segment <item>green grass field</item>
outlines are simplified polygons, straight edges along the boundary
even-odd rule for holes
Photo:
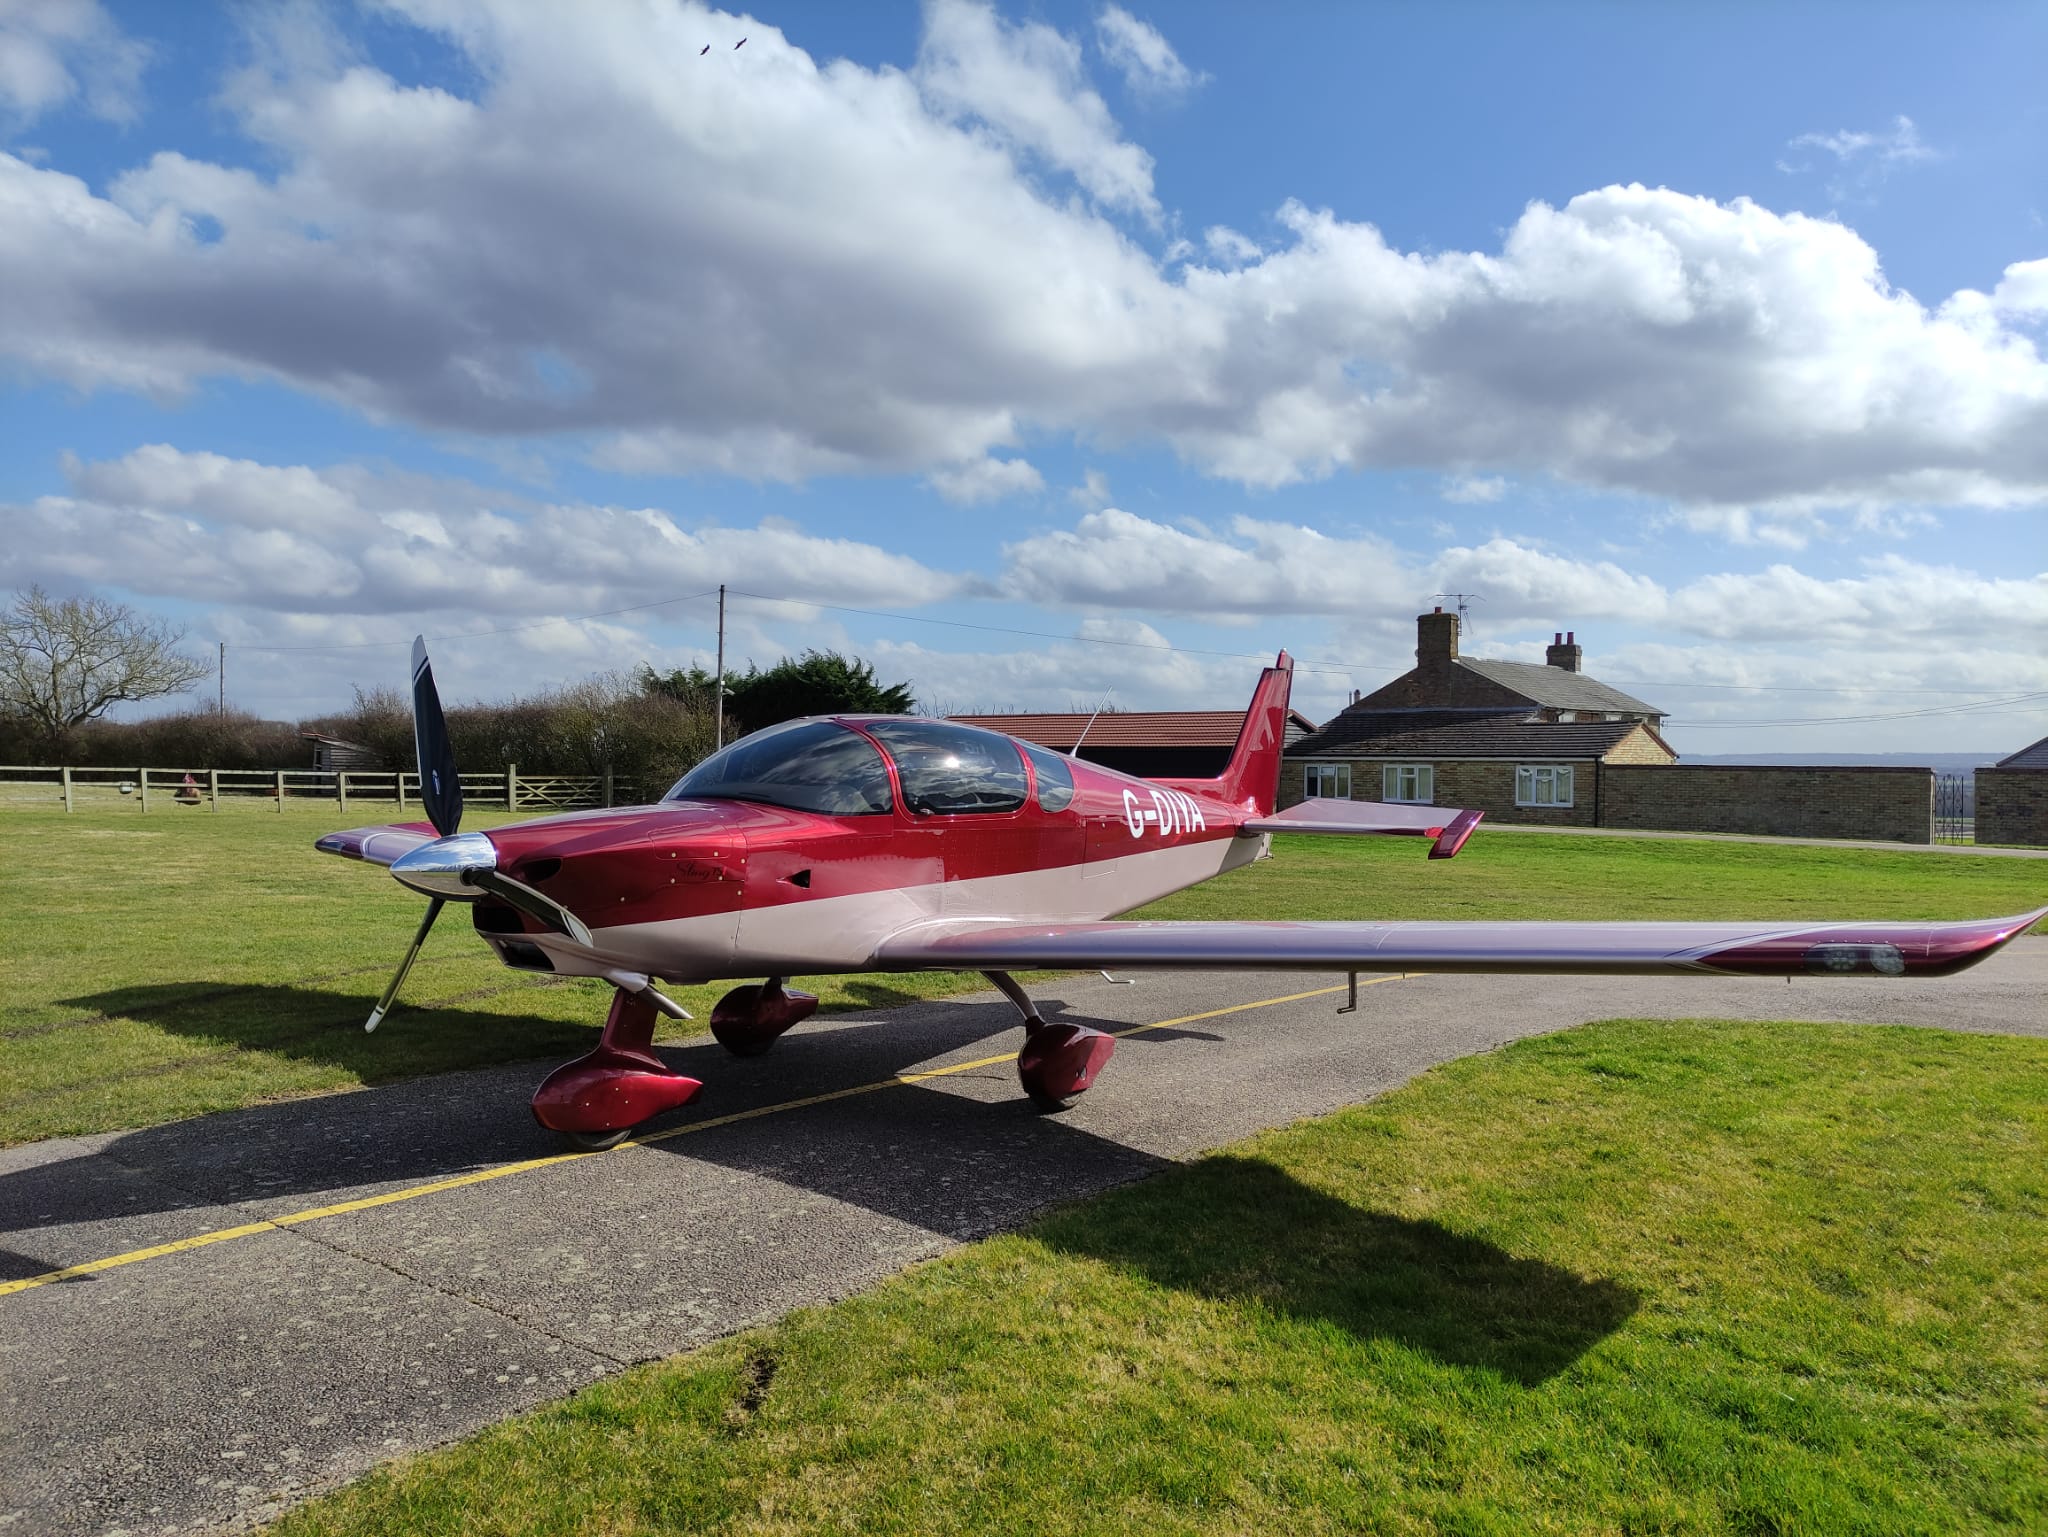
[[[1921,1533],[2043,1530],[2048,1516],[2048,1042],[1889,1028],[1616,1021],[1442,1066],[1378,1102],[1271,1134],[906,1273],[866,1294],[614,1379],[305,1506],[282,1523],[284,1537],[364,1533],[974,1532],[1037,1533]]]
[[[312,839],[344,821],[331,807],[294,805],[284,816],[160,806],[145,817],[120,806],[78,813],[12,809],[0,817],[7,852],[8,937],[0,978],[0,1143],[158,1123],[208,1111],[501,1061],[566,1058],[588,1048],[608,1004],[605,984],[516,974],[496,964],[455,910],[437,927],[396,1011],[373,1037],[358,1028],[413,931],[423,904],[376,869],[315,854]],[[1148,915],[1294,917],[1959,917],[2014,912],[2042,903],[2048,868],[2032,860],[1754,845],[1484,834],[1455,861],[1426,861],[1419,840],[1279,838],[1274,859],[1159,904]],[[869,1007],[984,985],[971,975],[804,978],[831,1008]],[[680,991],[680,1000],[702,1018],[724,985]],[[355,807],[349,822],[375,819],[377,808]]]

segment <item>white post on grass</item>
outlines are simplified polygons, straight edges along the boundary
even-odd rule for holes
[[[69,814],[74,810],[73,797],[73,787],[70,766],[65,766],[60,769],[60,780],[65,811]]]

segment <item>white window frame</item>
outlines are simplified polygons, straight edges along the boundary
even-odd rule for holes
[[[1352,798],[1352,765],[1347,762],[1314,762],[1306,765],[1304,771],[1304,798]],[[1334,784],[1341,783],[1341,788],[1323,788],[1326,778]]]
[[[1382,800],[1388,803],[1433,805],[1433,763],[1387,763],[1382,765]],[[1404,788],[1410,793],[1401,793]]]
[[[1567,764],[1526,764],[1517,766],[1515,782],[1515,806],[1536,809],[1568,809],[1574,806],[1574,766]]]

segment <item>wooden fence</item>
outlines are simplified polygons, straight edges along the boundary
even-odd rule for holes
[[[288,803],[333,802],[342,813],[359,803],[371,803],[422,816],[417,772],[136,768],[73,768],[0,765],[0,806],[74,810],[118,807],[145,813],[173,808],[285,810]],[[543,811],[603,807],[634,800],[631,786],[610,776],[522,776],[510,765],[503,771],[460,775],[465,802],[517,811]]]

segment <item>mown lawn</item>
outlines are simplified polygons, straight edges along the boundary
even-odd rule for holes
[[[492,959],[457,910],[444,915],[394,1013],[373,1037],[358,1028],[415,927],[423,904],[375,869],[315,854],[312,839],[331,826],[377,818],[377,808],[353,807],[350,819],[316,803],[278,816],[243,808],[218,813],[164,804],[145,817],[130,808],[0,812],[7,857],[7,940],[0,970],[0,1143],[160,1123],[208,1111],[501,1061],[574,1056],[589,1045],[608,1005],[605,984],[511,973]],[[1148,916],[1385,917],[1973,916],[2018,911],[2041,903],[2048,870],[2036,862],[1964,856],[1522,835],[1487,838],[1483,830],[1456,861],[1426,861],[1419,840],[1279,838],[1274,859],[1148,909]],[[977,977],[935,974],[803,979],[832,1008],[862,1008],[982,986]],[[702,1020],[724,985],[677,993]],[[476,812],[465,825],[487,827],[495,818]]]
[[[281,1533],[1027,1532],[1908,1533],[2043,1530],[2048,1507],[2048,1042],[1895,1028],[1613,1021],[1445,1065],[1375,1103],[1268,1135],[909,1272],[867,1294],[621,1377],[300,1508]]]

